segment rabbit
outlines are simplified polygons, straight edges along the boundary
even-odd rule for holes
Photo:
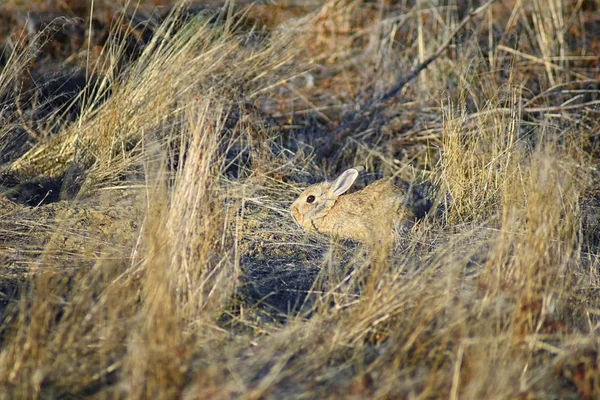
[[[425,216],[433,204],[428,198],[416,188],[398,178],[380,179],[360,190],[350,194],[346,194],[365,167],[354,167],[343,172],[332,182],[324,182],[310,186],[291,204],[290,211],[296,223],[306,230],[313,231],[332,236],[368,243],[372,245],[382,241],[386,235],[393,236],[393,227]]]

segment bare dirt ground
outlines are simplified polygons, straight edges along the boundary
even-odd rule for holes
[[[181,5],[166,0],[139,3],[7,0],[0,4],[0,398],[226,398],[594,399],[600,397],[600,174],[600,3],[592,0],[454,1],[197,2]],[[396,236],[394,249],[385,253],[348,241],[304,231],[295,224],[287,209],[303,188],[356,165],[367,166],[356,189],[389,175],[431,186],[431,215]]]

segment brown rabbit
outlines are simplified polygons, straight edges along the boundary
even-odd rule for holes
[[[357,167],[346,170],[334,182],[325,182],[313,185],[304,190],[297,200],[292,203],[290,210],[293,217],[300,226],[307,230],[368,243],[375,244],[387,235],[391,235],[393,225],[425,216],[431,207],[431,201],[427,200],[424,195],[406,182],[399,179],[384,179],[378,180],[361,190],[351,194],[345,194],[355,182],[364,167]]]

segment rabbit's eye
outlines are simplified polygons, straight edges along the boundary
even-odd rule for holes
[[[309,195],[306,200],[308,204],[309,203],[313,203],[315,200],[315,196],[311,195]]]

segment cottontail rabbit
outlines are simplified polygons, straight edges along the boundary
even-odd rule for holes
[[[309,187],[294,201],[290,208],[293,217],[300,226],[307,230],[368,243],[375,244],[387,235],[392,235],[392,226],[424,217],[431,207],[432,202],[428,200],[422,191],[397,178],[381,179],[352,194],[345,194],[355,182],[364,167],[355,167],[344,171],[335,181],[316,184]]]

